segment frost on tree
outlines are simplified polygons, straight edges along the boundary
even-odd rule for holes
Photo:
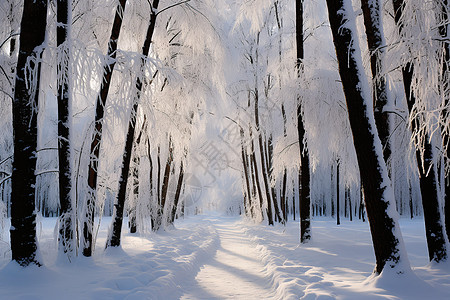
[[[88,257],[92,255],[93,249],[94,210],[96,198],[98,175],[98,170],[103,127],[103,119],[105,112],[105,106],[112,78],[112,74],[116,63],[117,45],[122,25],[123,15],[125,11],[126,0],[120,0],[117,6],[114,19],[108,46],[107,55],[109,59],[104,65],[102,83],[97,99],[96,105],[94,129],[90,148],[91,152],[91,156],[89,164],[88,177],[88,182],[89,190],[85,205],[85,215],[82,224],[82,241],[81,245],[83,249],[83,255]]]
[[[367,214],[369,221],[376,261],[375,273],[380,274],[386,266],[393,268],[397,266],[400,273],[405,266],[401,266],[402,259],[406,259],[404,248],[399,226],[394,217],[395,212],[393,194],[387,174],[387,169],[381,153],[381,143],[374,122],[372,113],[369,109],[368,102],[370,97],[367,85],[363,76],[362,60],[359,54],[352,30],[356,30],[355,21],[346,12],[352,10],[351,1],[341,0],[327,0],[329,19],[339,67],[339,71],[346,100],[349,119],[363,187]]]
[[[69,258],[74,255],[76,248],[74,236],[74,228],[75,216],[72,203],[71,192],[70,144],[70,129],[69,104],[69,69],[70,49],[68,44],[69,30],[69,15],[70,13],[68,0],[59,0],[57,3],[57,20],[58,24],[57,31],[58,61],[57,75],[58,81],[58,134],[59,138],[58,145],[59,173],[59,189],[60,209],[59,232],[59,247]]]
[[[11,243],[12,259],[22,266],[27,266],[31,264],[41,265],[37,254],[35,198],[35,186],[36,180],[35,176],[37,143],[37,114],[39,89],[40,61],[43,50],[46,31],[47,5],[47,0],[26,0],[24,4],[21,25],[20,42],[14,93],[13,108],[14,156],[12,178],[11,209]]]
[[[411,129],[415,138],[415,152],[419,175],[420,187],[424,217],[427,243],[429,256],[429,260],[438,262],[447,260],[448,255],[445,228],[441,211],[440,202],[440,190],[438,182],[433,141],[427,130],[423,133],[418,133],[426,121],[421,115],[417,113],[417,104],[422,100],[417,98],[416,91],[419,87],[414,87],[414,79],[415,66],[414,61],[408,61],[402,68],[402,73],[405,95],[410,116],[410,123]],[[394,0],[393,3],[395,14],[395,19],[401,39],[407,33],[407,28],[404,23],[405,2],[402,0]]]

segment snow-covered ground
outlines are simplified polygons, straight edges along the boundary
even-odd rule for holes
[[[175,228],[146,236],[124,234],[122,249],[110,249],[103,251],[106,233],[110,218],[104,218],[100,227],[95,255],[89,259],[80,257],[71,263],[55,259],[56,247],[53,236],[55,219],[43,219],[39,230],[40,250],[46,267],[35,267],[23,269],[10,262],[8,240],[0,242],[0,299],[323,299],[450,299],[450,264],[438,266],[428,264],[423,221],[419,219],[400,221],[413,273],[400,275],[385,274],[376,279],[370,277],[374,264],[374,257],[367,223],[343,221],[338,227],[332,219],[313,219],[313,241],[307,245],[298,245],[298,222],[290,221],[286,227],[279,225],[273,227],[251,223],[240,218],[213,214],[190,217],[176,222]]]

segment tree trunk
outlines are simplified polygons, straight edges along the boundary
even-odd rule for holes
[[[258,171],[255,154],[254,143],[252,137],[252,133],[250,130],[251,149],[250,162],[252,166],[252,179],[254,187],[256,186],[257,191],[260,202],[260,208],[262,219],[264,219],[263,208],[263,199],[259,178]],[[269,218],[269,226],[270,224],[271,220]]]
[[[116,57],[117,43],[119,38],[122,22],[122,17],[125,11],[126,0],[119,0],[116,10],[111,33],[108,45],[108,52],[107,50],[108,61],[105,65],[103,71],[103,78],[99,94],[97,98],[94,128],[94,132],[92,138],[90,152],[91,150],[91,156],[88,173],[88,183],[89,189],[86,202],[85,215],[83,223],[82,236],[83,255],[87,257],[91,256],[93,251],[93,236],[94,214],[94,209],[96,200],[97,180],[98,175],[99,155],[101,144],[103,124],[104,110],[112,78],[112,74],[116,63]]]
[[[383,154],[386,164],[389,164],[389,161],[391,153],[389,142],[389,116],[385,109],[388,103],[388,98],[385,77],[380,73],[382,69],[382,58],[384,54],[384,44],[381,23],[381,11],[379,1],[361,0],[361,4],[363,13],[365,28],[370,56],[373,92],[374,114],[376,125],[383,148]]]
[[[272,137],[270,136],[268,140],[265,144],[267,147],[266,151],[267,157],[266,156],[268,174],[267,174],[269,182],[269,186],[270,184],[270,178],[272,178],[273,162],[273,150]],[[272,203],[274,207],[275,213],[276,218],[277,222],[282,222],[280,223],[285,224],[284,217],[283,219],[281,215],[276,192],[275,187],[271,187],[272,199]]]
[[[375,124],[368,106],[368,88],[364,89],[364,83],[361,57],[356,52],[357,47],[353,47],[357,42],[349,28],[356,28],[355,19],[347,18],[353,11],[347,15],[346,11],[352,8],[345,5],[346,0],[327,0],[328,13],[338,62],[340,75],[346,100],[350,124],[353,136],[356,153],[364,191],[364,195],[376,260],[375,273],[380,274],[386,265],[391,268],[398,267],[408,267],[399,265],[402,260],[406,261],[399,225],[390,214],[393,210],[394,200],[393,192],[388,178],[386,165],[381,152],[381,142],[378,137]],[[401,269],[397,272],[406,271]]]
[[[444,160],[444,168],[450,166],[450,128],[445,129],[445,124],[450,124],[450,97],[449,99],[450,77],[449,71],[450,63],[450,44],[448,40],[443,42],[444,53],[443,54],[442,81],[442,87],[445,99],[443,104],[445,108],[441,113],[442,122],[441,120],[443,136],[443,147],[445,151]],[[444,178],[444,202],[445,224],[448,239],[450,240],[450,170],[444,170],[445,177]],[[448,16],[448,0],[442,0],[442,11],[441,24],[443,24],[439,29],[440,34],[443,39],[447,38],[449,17]]]
[[[249,170],[248,157],[247,152],[244,146],[244,132],[242,128],[240,128],[241,146],[241,151],[243,167],[245,180],[246,190],[248,201],[247,209],[246,213],[252,218],[256,216],[253,215],[253,204],[252,202],[253,198],[251,192],[251,188],[249,178]]]
[[[337,225],[340,225],[340,173],[339,175],[340,169],[340,163],[338,159],[336,166],[336,215]]]
[[[267,176],[268,174],[266,168],[266,162],[264,154],[264,148],[261,130],[259,122],[259,101],[258,90],[256,87],[255,90],[254,108],[255,114],[255,123],[258,136],[259,149],[261,164],[261,168],[266,197],[267,205],[267,213],[268,221],[269,225],[273,225],[272,204],[272,199]]]
[[[172,223],[175,221],[176,213],[177,210],[182,188],[184,175],[183,162],[184,161],[181,161],[180,168],[179,176],[178,178],[176,192],[174,197],[174,201],[171,212],[170,223]]]
[[[11,199],[11,223],[10,234],[12,259],[22,266],[35,265],[40,265],[37,255],[36,222],[35,195],[35,187],[36,179],[35,175],[36,165],[37,137],[37,116],[40,76],[40,60],[43,52],[42,45],[45,39],[46,30],[47,0],[25,0],[23,10],[19,48],[19,53],[17,66],[14,92],[13,109],[14,151],[13,169],[11,179],[12,186]],[[25,70],[28,66],[36,72],[32,91],[28,90]],[[27,59],[31,60],[27,65]]]
[[[301,243],[307,243],[311,237],[310,212],[310,176],[309,155],[307,147],[304,143],[305,137],[305,130],[302,112],[302,106],[299,98],[297,112],[297,126],[299,138],[299,143],[301,163],[300,170],[300,178],[301,192],[299,196],[300,224],[300,239]],[[297,59],[296,66],[299,77],[303,71],[304,48],[303,35],[303,0],[296,0],[296,43]]]
[[[60,206],[59,235],[58,237],[60,250],[67,254],[69,261],[74,254],[76,249],[74,241],[74,224],[75,220],[71,196],[71,186],[70,145],[70,127],[69,96],[70,92],[69,87],[69,80],[70,76],[69,69],[70,50],[67,43],[69,35],[69,5],[67,0],[57,0],[57,20],[58,24],[57,31],[57,39],[58,53],[61,57],[58,58],[59,65],[57,69],[58,87],[58,126],[59,146],[58,150],[59,168],[59,192]]]
[[[419,170],[421,195],[423,208],[427,242],[429,256],[429,260],[438,262],[447,260],[447,247],[445,237],[446,235],[439,202],[439,189],[436,174],[435,165],[433,159],[433,153],[431,140],[426,132],[423,141],[423,158],[419,146],[416,145],[416,159]],[[402,70],[405,94],[410,117],[411,129],[413,133],[419,128],[421,120],[417,116],[413,118],[416,98],[412,89],[412,84],[414,69],[414,63],[408,63]],[[401,36],[403,30],[403,26],[400,22],[403,13],[404,5],[403,0],[393,0],[395,15],[395,19]]]

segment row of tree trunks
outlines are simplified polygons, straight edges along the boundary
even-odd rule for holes
[[[19,42],[19,50],[14,91],[13,108],[14,154],[12,177],[11,206],[11,227],[10,232],[12,259],[22,266],[27,266],[32,264],[40,265],[37,254],[35,198],[37,137],[37,114],[40,78],[40,62],[43,50],[42,46],[44,42],[46,33],[47,7],[47,0],[25,0],[24,3]],[[28,89],[25,70],[28,66],[33,71],[32,90]]]
[[[116,10],[111,33],[108,45],[107,55],[108,59],[103,69],[102,81],[99,93],[97,98],[95,115],[94,128],[90,149],[91,154],[88,172],[88,192],[85,204],[85,214],[82,229],[81,245],[83,250],[82,252],[84,256],[89,257],[93,254],[93,237],[94,215],[94,210],[96,201],[99,158],[102,137],[103,123],[106,102],[112,78],[112,74],[116,63],[116,55],[117,45],[122,25],[123,16],[127,0],[119,0]]]
[[[348,113],[363,187],[367,214],[369,221],[376,261],[375,273],[380,274],[386,265],[393,268],[398,267],[397,272],[403,272],[400,262],[406,259],[399,226],[391,215],[394,197],[387,174],[387,168],[381,152],[376,150],[382,148],[375,125],[370,115],[372,113],[369,108],[368,90],[362,89],[364,79],[361,74],[365,74],[362,68],[362,59],[358,55],[355,45],[356,41],[350,28],[357,28],[352,14],[353,10],[346,0],[327,0],[327,5],[330,24],[337,57],[340,75],[346,100]]]
[[[434,261],[439,262],[447,259],[447,250],[445,229],[439,202],[439,189],[436,176],[437,174],[436,167],[433,156],[432,141],[426,132],[423,141],[423,146],[416,142],[416,156],[419,173],[420,186],[424,215],[426,234],[429,257],[430,261]],[[410,124],[413,135],[419,127],[420,128],[422,120],[418,116],[414,116],[414,110],[416,101],[416,97],[412,88],[412,84],[414,71],[414,64],[410,61],[402,69],[403,80],[406,99],[410,117]],[[404,0],[393,0],[393,4],[395,12],[395,20],[397,24],[400,35],[402,35],[403,27],[401,20],[405,5]],[[423,147],[423,157],[421,151],[419,147]]]
[[[116,247],[120,245],[121,239],[121,229],[123,221],[123,217],[126,195],[126,190],[128,182],[132,153],[134,142],[136,124],[139,101],[143,87],[141,75],[136,78],[136,87],[137,93],[133,105],[128,125],[125,147],[122,160],[122,166],[121,175],[119,181],[119,190],[115,205],[114,206],[112,227],[112,231],[109,236],[106,247],[111,246]],[[154,0],[151,8],[149,25],[147,29],[146,37],[142,49],[142,53],[141,68],[144,69],[152,41],[153,36],[156,23],[157,11],[159,3],[159,0]]]

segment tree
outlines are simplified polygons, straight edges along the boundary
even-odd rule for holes
[[[417,164],[419,171],[420,188],[421,192],[427,242],[429,257],[430,261],[434,261],[439,262],[447,259],[447,247],[445,237],[445,229],[439,202],[439,191],[436,167],[434,160],[433,145],[428,133],[426,131],[421,142],[416,135],[416,147],[415,151]],[[410,124],[413,134],[417,133],[424,119],[417,114],[415,106],[416,104],[416,96],[414,92],[413,82],[414,74],[414,62],[408,62],[402,69],[402,73],[405,93],[408,109],[410,116]],[[404,29],[402,20],[405,4],[403,0],[393,0],[393,4],[395,12],[395,19],[400,35],[402,35]]]
[[[443,41],[442,77],[441,75],[442,85],[442,92],[444,96],[443,107],[444,105],[441,115],[441,129],[443,136],[443,147],[445,151],[444,160],[444,182],[445,187],[444,190],[444,198],[445,226],[448,238],[450,241],[450,130],[449,126],[450,118],[450,97],[449,92],[450,86],[449,82],[450,78],[449,72],[450,64],[450,43],[447,39],[448,31],[448,25],[450,20],[448,14],[448,0],[442,0],[441,5],[441,17],[439,31],[440,35]]]
[[[393,211],[394,199],[387,172],[386,164],[382,157],[381,144],[368,103],[369,99],[367,83],[363,77],[362,60],[357,51],[357,38],[354,38],[352,30],[356,29],[355,20],[346,12],[352,9],[350,1],[342,0],[327,0],[329,19],[339,67],[339,71],[346,100],[349,119],[355,147],[364,193],[365,204],[370,226],[376,261],[374,272],[379,275],[386,266],[393,268],[397,267],[398,272],[406,271],[401,269],[402,260],[407,261],[399,226],[397,222],[392,215]]]
[[[383,155],[387,165],[389,162],[390,156],[389,133],[389,115],[385,108],[388,104],[388,97],[385,77],[381,74],[382,66],[382,59],[384,52],[384,45],[381,20],[381,15],[380,2],[378,1],[361,0],[361,3],[363,14],[369,52],[372,77],[374,111],[375,120],[380,139],[383,147]]]
[[[36,222],[35,197],[35,178],[37,143],[37,113],[40,83],[40,62],[42,55],[46,31],[47,7],[47,0],[25,0],[21,24],[21,32],[19,40],[19,53],[16,74],[13,105],[14,156],[12,178],[11,209],[11,243],[12,259],[22,266],[35,265],[40,265],[37,255]],[[26,69],[31,70],[32,78],[27,78]],[[32,82],[31,89],[27,87],[27,82]]]
[[[297,124],[299,139],[299,143],[301,163],[299,176],[301,189],[299,197],[300,223],[300,237],[301,243],[305,243],[310,240],[311,236],[310,229],[311,231],[310,222],[310,180],[309,157],[308,148],[304,145],[305,141],[305,128],[302,113],[303,115],[301,102],[299,101],[297,112]],[[303,43],[304,36],[303,35],[303,0],[296,0],[296,35],[297,57],[296,67],[299,77],[303,71],[304,48]]]
[[[101,86],[97,97],[94,126],[94,130],[90,148],[91,154],[88,173],[88,183],[89,189],[87,199],[85,205],[85,217],[82,224],[82,239],[83,255],[88,257],[92,255],[93,249],[93,237],[94,211],[96,196],[98,174],[99,156],[102,137],[104,110],[112,78],[112,74],[116,63],[116,51],[126,4],[126,0],[119,0],[116,10],[108,46],[107,55],[108,59],[104,66]]]
[[[128,126],[126,141],[123,157],[122,169],[121,176],[119,180],[119,191],[117,200],[114,206],[112,229],[106,247],[111,246],[116,247],[120,245],[120,238],[123,219],[123,215],[125,203],[126,189],[128,182],[129,173],[136,126],[137,111],[139,103],[140,95],[142,92],[143,85],[141,76],[138,76],[136,80],[136,87],[137,93],[134,101]],[[141,63],[143,69],[146,63],[146,59],[148,56],[156,23],[157,11],[159,3],[159,0],[154,0],[152,4],[149,23],[146,36],[142,50],[142,58]]]
[[[59,146],[58,150],[59,166],[59,197],[60,201],[59,240],[59,245],[62,251],[67,254],[69,261],[74,252],[76,246],[74,242],[74,218],[71,194],[71,178],[70,145],[70,129],[69,96],[70,92],[69,87],[69,67],[70,49],[68,44],[69,28],[69,14],[71,10],[69,5],[68,0],[57,0],[57,21],[58,25],[57,30],[58,62],[57,74],[58,82],[58,126]]]

